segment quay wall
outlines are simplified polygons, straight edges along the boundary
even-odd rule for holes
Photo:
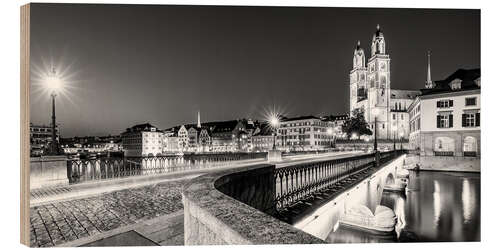
[[[402,155],[374,173],[372,175],[356,185],[346,190],[327,203],[313,211],[310,215],[295,223],[293,226],[319,238],[325,240],[329,234],[336,226],[340,217],[353,206],[358,205],[365,205],[373,212],[380,203],[382,196],[383,189],[386,183],[390,179],[395,180],[398,169],[402,169],[406,155]]]
[[[409,155],[406,164],[412,165],[416,164],[419,168],[419,170],[442,171],[465,172],[480,172],[481,166],[481,161],[480,157],[473,157],[451,156],[429,156],[413,155]]]
[[[273,217],[274,209],[273,201],[275,196],[274,165],[264,164],[238,168],[216,171],[193,179],[183,187],[182,198],[184,209],[184,245],[214,245],[237,244],[317,244],[325,242],[292,226]]]

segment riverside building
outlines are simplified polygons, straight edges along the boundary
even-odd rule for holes
[[[420,151],[420,155],[431,156],[460,156],[473,157],[480,156],[480,116],[481,112],[480,101],[480,88],[481,84],[480,75],[480,69],[464,70],[466,69],[459,69],[444,80],[432,82],[429,78],[426,84],[426,88],[421,90],[422,94],[409,106],[410,130],[410,148]]]

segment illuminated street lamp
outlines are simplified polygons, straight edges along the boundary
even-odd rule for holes
[[[269,118],[269,122],[270,124],[273,129],[273,150],[276,150],[276,136],[278,127],[280,122],[278,117],[277,116],[273,116]]]
[[[48,75],[45,80],[45,84],[46,88],[50,91],[52,102],[52,135],[51,137],[52,141],[48,153],[51,155],[56,155],[60,154],[60,149],[58,143],[56,139],[56,126],[55,103],[55,99],[57,95],[57,94],[63,87],[63,81],[57,76],[55,68],[52,68],[52,70]]]

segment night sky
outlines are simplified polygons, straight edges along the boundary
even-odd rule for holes
[[[480,68],[480,10],[463,10],[320,8],[180,6],[124,5],[31,4],[31,68],[41,68],[51,61],[59,68],[69,68],[64,73],[68,80],[66,93],[57,96],[57,119],[63,137],[76,136],[117,134],[137,123],[149,122],[162,129],[181,124],[194,123],[199,109],[203,121],[228,120],[248,117],[262,120],[265,110],[274,107],[284,112],[288,116],[338,114],[347,113],[349,104],[349,71],[352,67],[353,51],[359,39],[369,59],[371,38],[379,23],[386,39],[387,51],[391,58],[391,86],[396,89],[422,89],[426,78],[427,51],[432,50],[432,80],[443,79],[459,68]],[[33,84],[31,98],[31,122],[39,124],[50,124],[50,110],[49,95],[41,91]]]

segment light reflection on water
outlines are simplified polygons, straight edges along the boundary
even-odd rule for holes
[[[472,173],[424,172],[410,172],[410,178],[407,193],[393,193],[383,192],[381,205],[392,208],[398,218],[394,236],[378,236],[360,231],[346,228],[341,226],[337,230],[330,233],[326,240],[332,243],[361,243],[421,241],[426,242],[467,241],[480,241],[480,174]]]

